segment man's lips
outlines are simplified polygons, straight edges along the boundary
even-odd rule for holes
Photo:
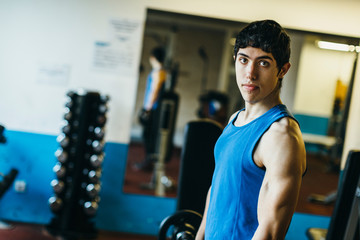
[[[256,85],[250,84],[244,84],[242,85],[245,90],[249,91],[253,91],[258,88]]]

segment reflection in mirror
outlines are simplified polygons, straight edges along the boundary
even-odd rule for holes
[[[169,159],[165,159],[165,173],[164,184],[166,188],[164,196],[171,197],[176,197],[177,191],[177,183],[183,143],[184,126],[189,122],[203,116],[209,106],[208,97],[219,94],[227,98],[227,104],[224,104],[224,112],[216,120],[224,125],[230,115],[244,106],[239,94],[235,79],[232,55],[232,40],[235,35],[245,24],[234,22],[151,10],[147,13],[136,102],[133,118],[126,171],[123,192],[130,193],[152,195],[157,195],[154,184],[154,165],[142,170],[137,163],[142,163],[146,157],[143,139],[143,127],[139,120],[139,114],[143,109],[144,98],[148,76],[152,69],[149,59],[153,48],[160,46],[164,48],[166,53],[164,68],[167,72],[167,78],[163,89],[173,88],[178,98],[178,104],[174,129],[171,139],[173,144]],[[316,33],[288,30],[292,40],[291,69],[285,77],[281,95],[283,101],[293,113],[300,123],[305,138],[308,160],[308,173],[304,178],[304,183],[302,188],[297,211],[325,215],[331,215],[332,205],[319,206],[309,202],[308,198],[311,193],[324,194],[336,190],[338,179],[338,171],[326,172],[330,160],[337,165],[342,146],[331,144],[331,139],[338,138],[339,126],[343,126],[340,131],[344,132],[344,127],[342,123],[346,122],[345,109],[347,105],[346,99],[351,78],[355,56],[354,52],[343,52],[320,49],[316,43],[320,40],[354,45],[358,45],[359,40],[350,37],[334,36]]]
[[[146,158],[144,140],[144,128],[139,119],[139,113],[143,112],[145,93],[148,88],[148,78],[153,69],[149,60],[153,49],[160,46],[165,50],[165,59],[163,67],[167,72],[167,78],[162,91],[173,88],[178,97],[178,105],[174,130],[172,140],[174,146],[165,161],[165,175],[169,178],[165,179],[167,186],[166,196],[175,197],[177,192],[176,186],[178,177],[181,149],[183,142],[184,127],[190,121],[200,118],[208,117],[223,124],[227,121],[229,113],[226,106],[241,104],[241,99],[238,93],[233,94],[233,98],[228,98],[227,87],[228,78],[232,75],[227,71],[232,61],[232,47],[229,40],[233,35],[234,29],[239,29],[243,24],[219,20],[148,10],[144,36],[136,103],[133,119],[124,188],[124,192],[143,194],[156,195],[154,187],[154,164]],[[217,103],[209,112],[209,101]],[[156,144],[156,139],[151,142]],[[155,133],[151,134],[153,138]]]
[[[298,65],[297,82],[294,101],[294,110],[295,116],[300,123],[307,152],[307,174],[303,179],[303,186],[301,189],[299,203],[296,211],[301,212],[331,216],[333,210],[339,176],[339,166],[345,135],[348,109],[351,97],[354,67],[354,62],[357,56],[352,52],[347,52],[319,48],[318,41],[328,41],[337,43],[352,44],[359,41],[351,38],[310,33],[304,34],[300,57]]]

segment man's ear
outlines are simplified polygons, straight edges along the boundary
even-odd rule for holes
[[[236,60],[236,56],[234,54],[233,56],[234,62]]]
[[[279,78],[283,78],[290,68],[291,66],[292,65],[288,62],[284,64],[280,70],[278,76]]]

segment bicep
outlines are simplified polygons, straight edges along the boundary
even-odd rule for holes
[[[281,205],[284,203],[290,203],[296,200],[301,185],[302,175],[305,169],[304,168],[305,155],[303,147],[296,134],[295,136],[289,135],[277,136],[275,135],[280,133],[276,133],[271,136],[264,139],[267,143],[262,148],[263,163],[266,171],[263,183],[261,190],[263,190],[265,196],[271,197],[275,204]]]
[[[267,172],[260,190],[259,197],[258,208],[259,218],[263,217],[266,218],[266,217],[273,218],[273,220],[290,220],[291,217],[295,209],[301,185],[301,175],[297,174],[284,174],[272,176],[270,172]]]
[[[259,224],[268,228],[271,228],[270,232],[275,232],[281,235],[286,233],[286,230],[290,222],[296,206],[302,181],[302,174],[304,170],[304,166],[305,156],[303,147],[297,135],[286,135],[282,136],[278,132],[263,139],[266,144],[262,144],[261,148],[263,159],[263,163],[266,169],[265,176],[260,190],[258,204],[258,216]]]
[[[259,195],[258,208],[258,219],[259,225],[254,239],[284,239],[296,206],[300,185],[300,181],[294,177],[284,178],[282,177],[269,180],[265,178]]]

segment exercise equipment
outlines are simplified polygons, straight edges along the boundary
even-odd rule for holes
[[[106,118],[108,97],[95,92],[91,92],[80,90],[78,91],[69,91],[67,94],[68,100],[65,105],[64,124],[62,128],[62,132],[57,138],[60,148],[55,152],[55,156],[58,160],[53,169],[57,179],[53,179],[50,183],[54,191],[54,195],[49,198],[49,206],[54,215],[50,222],[46,227],[51,234],[66,240],[84,239],[94,239],[97,235],[97,230],[95,229],[93,219],[96,214],[100,200],[99,193],[101,189],[101,167],[104,160],[104,139]]]
[[[200,119],[189,122],[185,127],[184,142],[181,157],[180,171],[179,175],[177,210],[192,210],[201,213],[203,213],[205,205],[207,193],[211,184],[215,163],[213,152],[215,144],[223,129],[219,123],[208,119]]]
[[[0,173],[1,178],[2,176],[2,181],[0,181],[0,198],[2,197],[5,192],[9,189],[11,185],[14,181],[18,173],[18,170],[13,168],[13,169],[10,170],[8,174],[6,174]]]
[[[202,73],[201,84],[200,89],[201,87],[201,93],[204,93],[206,89],[207,81],[208,80],[207,78],[209,66],[209,60],[208,56],[204,47],[200,47],[198,50],[198,53],[200,57],[203,61],[203,69]]]
[[[349,115],[350,107],[352,96],[358,59],[358,55],[356,55],[354,62],[351,76],[349,84],[343,106],[342,113],[340,114],[336,114],[338,119],[337,118],[336,126],[334,130],[334,137],[324,136],[320,137],[322,149],[325,149],[328,154],[329,158],[328,166],[327,167],[328,171],[338,172],[340,167],[338,159],[342,158],[345,136],[347,125],[347,120]],[[327,204],[332,202],[336,200],[337,195],[336,191],[334,191],[327,195],[311,194],[308,199],[315,202],[323,204]],[[305,143],[308,142],[305,140],[310,139],[304,135],[303,135]],[[315,139],[312,136],[311,139]]]
[[[5,129],[5,127],[1,125],[0,126],[0,143],[5,143],[6,141],[6,139],[4,135],[3,134],[3,133]]]
[[[2,197],[5,192],[9,189],[11,185],[14,181],[18,173],[18,170],[14,168],[12,168],[9,172],[8,174],[0,173],[0,177],[2,177],[2,181],[0,181],[0,198]],[[2,144],[6,143],[6,139],[4,135],[5,127],[1,125],[0,126],[0,143]]]
[[[308,201],[315,203],[324,204],[322,205],[327,205],[332,203],[336,200],[337,196],[337,191],[333,191],[325,195],[319,194],[310,194],[308,198]]]
[[[154,119],[155,119],[153,128],[155,129],[156,134],[152,136],[152,140],[155,141],[155,150],[154,152],[155,166],[152,177],[149,183],[142,184],[141,187],[147,189],[152,189],[155,191],[155,195],[160,196],[165,196],[166,190],[171,188],[174,186],[174,182],[170,178],[166,176],[166,171],[165,164],[170,161],[173,148],[173,139],[178,110],[179,100],[179,95],[174,90],[176,78],[177,77],[178,65],[176,65],[176,69],[173,70],[170,78],[167,82],[169,82],[169,86],[161,93],[158,103],[158,107],[154,113]]]
[[[222,126],[218,123],[209,119],[202,119],[189,122],[185,128],[183,149],[181,155],[181,162],[179,178],[178,195],[177,212],[163,220],[160,227],[158,240],[165,240],[169,234],[172,240],[194,240],[201,222],[203,216],[198,212],[203,212],[205,205],[207,193],[210,186],[215,163],[213,154],[213,150],[216,142],[222,131]]]
[[[215,121],[219,123],[223,126],[227,125],[228,115],[228,107],[229,99],[227,95],[221,92],[213,90],[210,90],[205,93],[201,94],[199,98],[200,106],[197,113],[199,118],[207,118]]]
[[[165,183],[169,180],[165,173],[165,164],[166,160],[171,153],[173,148],[172,143],[177,113],[179,99],[178,95],[174,92],[166,92],[162,95],[159,106],[160,120],[160,124],[157,141],[156,147],[157,161],[155,164],[155,194],[158,196],[164,196],[165,194],[166,187]]]
[[[188,210],[181,210],[172,215],[167,217],[161,222],[158,236],[158,240],[166,240],[169,235],[171,240],[194,240],[202,219],[202,215],[194,211]]]
[[[337,171],[339,168],[339,163],[335,162],[333,162],[337,159],[341,158],[343,151],[344,144],[346,131],[347,127],[348,118],[350,110],[350,107],[352,96],[355,80],[355,76],[357,69],[358,58],[358,54],[356,54],[355,60],[354,60],[352,72],[349,84],[347,90],[347,92],[344,104],[343,112],[338,125],[339,125],[336,129],[336,131],[335,136],[339,139],[336,148],[332,154],[332,160],[331,164],[335,165]]]
[[[15,179],[18,174],[18,170],[14,168],[13,168],[8,172],[10,173],[6,174],[0,173],[0,175],[2,178],[2,180],[0,182],[0,198],[8,191],[10,187],[13,183]],[[0,126],[0,142],[1,144],[5,144],[6,142],[7,141],[5,136],[4,135],[5,127],[1,125]],[[12,227],[11,225],[5,223],[0,221],[0,229],[8,229]]]
[[[359,234],[360,215],[359,208],[360,186],[359,188],[360,180],[360,151],[350,151],[346,163],[341,180],[339,184],[338,196],[335,205],[331,219],[330,224],[328,229],[311,228],[307,230],[306,234],[310,240],[319,240],[323,239],[330,240],[352,240],[359,239],[360,235]]]

